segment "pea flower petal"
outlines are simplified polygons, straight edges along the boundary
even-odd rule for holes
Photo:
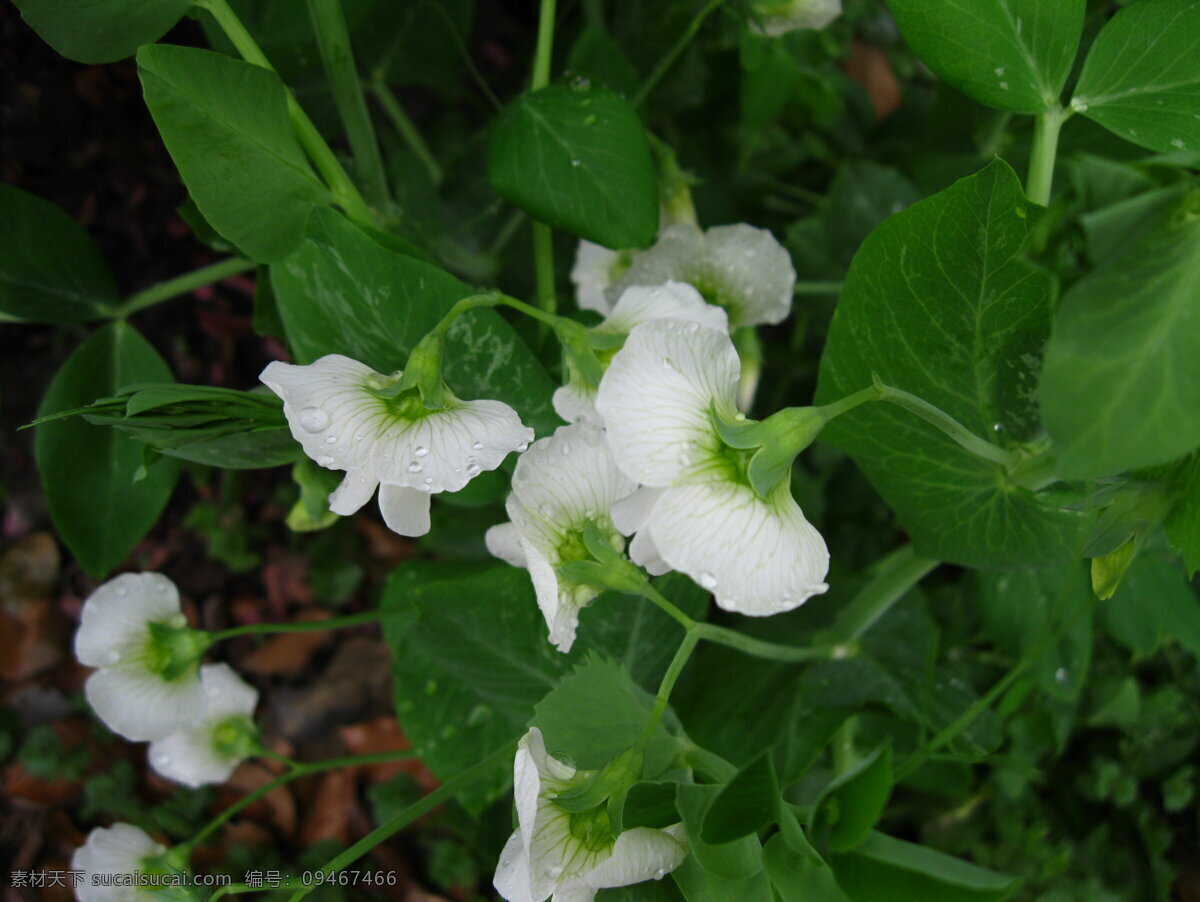
[[[577,248],[575,260],[569,277],[576,287],[576,297],[578,308],[594,311],[604,316],[611,312],[613,305],[605,293],[609,285],[623,274],[629,265],[633,252],[629,250],[613,250],[582,239]]]
[[[766,36],[775,37],[797,30],[808,29],[823,29],[841,14],[842,10],[841,0],[758,0],[754,3],[755,21],[755,30]]]
[[[570,650],[574,640],[580,611],[600,592],[595,587],[574,583],[558,572],[558,566],[572,561],[590,559],[581,535],[589,519],[608,533],[615,546],[624,544],[612,523],[609,510],[613,502],[633,492],[637,485],[618,469],[598,427],[583,423],[559,427],[552,436],[537,441],[519,458],[506,508],[512,522],[491,528],[485,537],[488,548],[494,555],[516,565],[528,567],[535,588],[538,604],[547,622],[551,642],[564,653]]]
[[[634,828],[612,838],[606,812],[598,811],[599,820],[590,831],[581,831],[569,812],[555,804],[554,797],[589,776],[547,754],[541,731],[534,727],[520,740],[514,763],[514,793],[519,825],[504,847],[494,880],[494,887],[507,902],[541,902],[553,896],[556,902],[590,902],[600,889],[659,879],[682,863],[688,852],[681,824],[664,829]]]
[[[679,223],[666,228],[652,248],[636,253],[628,270],[607,289],[608,300],[613,301],[633,285],[656,285],[673,280],[692,284],[709,302],[727,309],[730,329],[782,322],[790,312],[796,277],[790,256],[769,231],[744,224],[717,226],[702,232],[693,224]]]
[[[102,584],[85,600],[81,613],[81,624],[75,638],[75,654],[82,664],[99,668],[85,683],[85,697],[98,716],[115,732],[134,741],[159,739],[183,728],[199,717],[204,709],[204,695],[196,668],[190,667],[177,674],[165,671],[169,650],[163,648],[155,630],[188,631],[176,587],[168,578],[156,573],[126,573]]]
[[[204,691],[206,707],[203,718],[187,729],[151,743],[148,754],[150,765],[162,776],[193,788],[227,781],[237,766],[247,755],[246,740],[254,734],[252,718],[258,699],[258,691],[244,681],[226,664],[204,665],[200,670],[200,680]]]
[[[614,523],[622,533],[637,532],[629,551],[635,562],[656,570],[668,567],[685,573],[712,592],[722,608],[753,616],[765,616],[789,610],[827,589],[828,551],[818,531],[807,522],[784,480],[764,499],[751,488],[746,472],[747,453],[725,446],[713,419],[737,420],[735,401],[739,372],[736,352],[727,334],[702,327],[693,331],[678,321],[658,320],[636,326],[602,378],[596,402],[617,467],[646,488],[613,505]]]
[[[167,848],[154,840],[141,829],[128,823],[118,822],[107,828],[96,828],[89,833],[85,843],[73,853],[70,870],[81,872],[82,878],[76,887],[76,894],[80,902],[128,902],[132,899],[151,899],[151,894],[144,889],[118,885],[104,885],[103,881],[93,881],[93,875],[127,875],[143,873],[149,870],[148,863],[167,852]]]
[[[446,408],[430,412],[413,398],[406,405],[376,395],[393,380],[346,356],[331,354],[305,366],[274,362],[266,367],[259,378],[281,398],[292,435],[301,444],[306,454],[324,468],[346,471],[344,481],[329,497],[330,509],[341,515],[353,514],[367,503],[380,485],[380,508],[388,527],[403,535],[416,536],[428,533],[430,494],[458,491],[482,471],[495,469],[510,452],[526,446],[535,436],[510,406],[495,400],[462,401],[446,391]]]

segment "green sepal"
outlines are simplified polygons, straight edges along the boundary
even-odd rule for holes
[[[1092,589],[1098,599],[1105,600],[1111,598],[1121,583],[1130,565],[1133,561],[1140,543],[1132,536],[1115,550],[1091,560],[1090,572]]]
[[[148,627],[154,658],[147,666],[166,681],[177,679],[195,667],[204,653],[213,643],[212,633],[193,629],[185,623],[181,624],[169,622],[149,622]]]

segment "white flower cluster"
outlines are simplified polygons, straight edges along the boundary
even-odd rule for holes
[[[98,668],[85,682],[85,695],[93,710],[111,730],[132,741],[149,741],[149,763],[160,775],[192,787],[225,781],[247,753],[247,739],[254,734],[252,716],[259,694],[225,664],[198,665],[198,657],[205,644],[202,634],[190,629],[182,612],[178,591],[170,580],[158,573],[125,573],[101,585],[84,602],[74,650],[81,663]]]

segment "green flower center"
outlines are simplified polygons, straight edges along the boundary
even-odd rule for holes
[[[150,672],[167,681],[174,681],[193,674],[201,656],[211,642],[207,633],[191,629],[181,614],[169,620],[149,623],[147,627],[148,637],[141,650],[140,663]]]
[[[614,838],[606,804],[602,804],[585,811],[568,813],[569,829],[572,836],[589,852],[598,852],[606,850],[612,846]]]

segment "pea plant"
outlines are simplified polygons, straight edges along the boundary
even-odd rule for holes
[[[472,0],[99,0],[85,5],[15,0],[26,22],[62,56],[94,65],[135,57],[145,102],[187,191],[184,218],[225,259],[123,298],[89,236],[48,201],[3,185],[0,309],[9,322],[95,324],[47,387],[36,426],[36,458],[57,533],[98,585],[84,605],[74,644],[92,711],[165,777],[191,787],[222,783],[245,758],[273,755],[254,721],[259,692],[222,660],[222,643],[240,636],[379,622],[393,656],[396,716],[440,786],[322,864],[329,882],[418,818],[451,799],[473,816],[503,805],[512,827],[485,840],[495,893],[509,902],[830,901],[1166,898],[1197,827],[1191,803],[1200,613],[1189,580],[1200,564],[1200,9],[1196,0],[845,0],[541,0],[516,16],[525,32],[485,35],[491,66],[472,39]],[[183,468],[293,468],[292,529],[311,534],[354,516],[376,519],[415,544],[370,611],[315,623],[190,623],[167,574],[116,571],[163,512]],[[256,328],[287,352],[242,388],[181,384],[136,325],[140,310],[252,269]],[[129,823],[96,827],[74,856],[82,901],[118,898],[104,874],[142,874],[141,893],[182,900],[256,892],[247,882],[207,890],[188,880],[191,858],[256,792],[171,847]],[[282,781],[364,760],[286,761]],[[284,884],[297,901],[320,883],[292,876]]]

